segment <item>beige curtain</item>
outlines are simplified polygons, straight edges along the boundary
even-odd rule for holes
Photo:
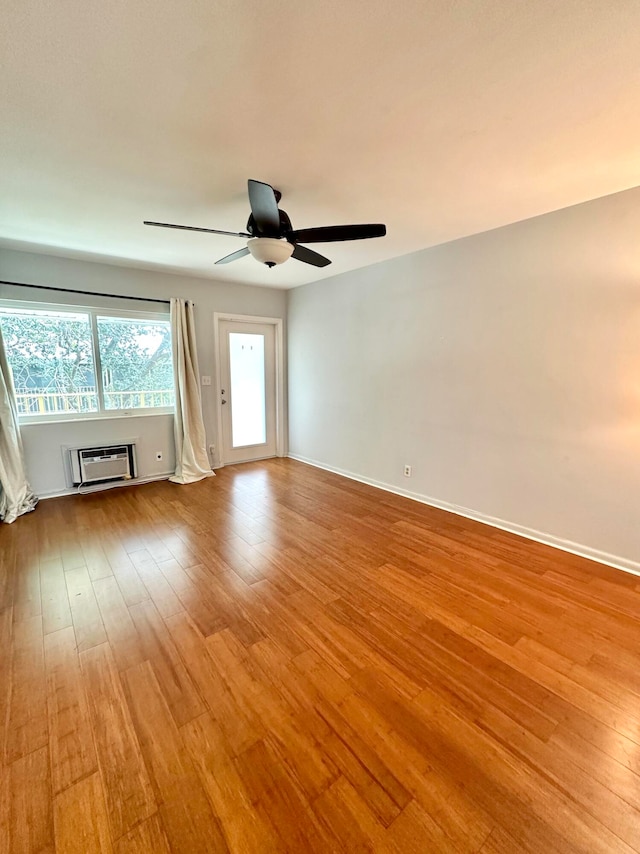
[[[0,329],[0,520],[6,523],[14,522],[17,517],[34,509],[38,501],[31,489],[26,476],[22,443],[20,433],[15,392],[11,370],[6,357],[2,335]]]
[[[203,420],[196,345],[193,303],[181,299],[171,298],[171,328],[176,402],[175,406],[174,427],[176,462],[175,474],[170,479],[173,483],[188,484],[215,474],[211,471],[206,449],[206,438]]]

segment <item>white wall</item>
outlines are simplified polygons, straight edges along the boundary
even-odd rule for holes
[[[291,455],[485,517],[493,517],[526,533],[539,532],[550,541],[598,553],[600,559],[640,569],[640,526],[637,521],[640,492],[640,188],[454,242],[289,291],[289,438]],[[414,466],[411,481],[402,476],[404,463]]]
[[[200,373],[215,376],[215,358],[213,342],[213,315],[214,311],[263,316],[286,317],[286,291],[248,286],[39,254],[0,249],[0,279],[11,281],[132,296],[166,299],[175,296],[192,299],[195,305]],[[138,450],[138,472],[140,477],[160,476],[171,471],[174,464],[172,416],[164,415],[70,422],[25,426],[23,433],[27,467],[34,491],[43,497],[65,491],[67,486],[62,465],[60,446],[120,440],[135,436],[140,438]],[[79,304],[127,309],[138,308],[149,311],[168,310],[168,306],[113,299],[104,299],[0,285],[0,299],[17,299],[63,304]],[[214,385],[202,388],[204,421],[207,433],[207,444],[217,445]],[[162,451],[164,458],[160,464],[155,461],[155,451]]]
[[[173,429],[173,415],[160,415],[50,423],[24,425],[21,430],[30,482],[37,495],[44,497],[68,491],[69,473],[63,458],[63,447],[82,447],[135,440],[137,471],[139,478],[155,478],[171,475],[175,468]],[[163,455],[162,461],[156,461],[156,454],[159,450]]]

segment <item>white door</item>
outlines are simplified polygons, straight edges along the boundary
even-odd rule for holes
[[[221,461],[225,464],[261,459],[276,456],[276,380],[275,329],[273,325],[260,323],[220,320],[218,330],[219,337],[221,380],[219,404],[221,408],[222,436]]]

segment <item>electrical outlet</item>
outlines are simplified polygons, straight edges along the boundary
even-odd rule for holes
[[[214,456],[215,452],[215,446],[214,444],[210,444],[209,447],[209,452],[212,457]]]
[[[158,461],[162,461],[163,457],[163,453],[160,451],[158,452],[156,452],[156,460]]]
[[[410,465],[405,465],[403,471],[404,476],[407,477],[411,477],[412,473],[412,466]]]
[[[203,375],[201,378],[201,382],[202,386],[211,386],[212,382],[211,380],[211,376]]]

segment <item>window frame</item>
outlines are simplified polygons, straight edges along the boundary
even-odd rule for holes
[[[0,308],[40,311],[53,311],[61,313],[82,313],[88,315],[91,334],[92,351],[96,381],[96,395],[99,409],[95,412],[81,413],[48,413],[44,415],[26,415],[18,413],[19,423],[25,425],[77,421],[118,419],[145,416],[174,414],[175,406],[149,407],[114,410],[105,408],[102,362],[100,358],[97,317],[109,317],[154,322],[169,322],[170,317],[169,312],[160,312],[119,309],[63,303],[49,303],[24,300],[0,299]]]

